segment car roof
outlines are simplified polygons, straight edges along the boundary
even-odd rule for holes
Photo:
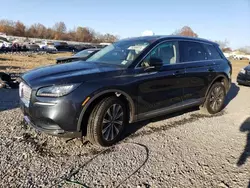
[[[125,41],[128,40],[144,40],[154,42],[158,40],[170,39],[185,40],[190,40],[194,41],[201,42],[209,43],[218,45],[218,44],[212,41],[210,41],[206,39],[194,37],[181,36],[177,35],[155,35],[151,36],[147,36],[135,37],[123,39],[121,39]]]

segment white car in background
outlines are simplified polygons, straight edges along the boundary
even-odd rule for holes
[[[0,39],[0,48],[5,48],[3,47],[8,48],[12,46],[12,43],[8,42],[5,41]]]
[[[41,44],[39,44],[40,49],[48,51],[57,51],[57,49],[55,47],[53,42],[43,41],[42,40]]]

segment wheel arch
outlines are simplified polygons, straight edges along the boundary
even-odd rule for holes
[[[206,92],[206,95],[205,96],[206,98],[213,84],[217,82],[220,82],[225,85],[226,91],[227,92],[229,91],[230,87],[230,81],[227,75],[223,74],[219,74],[221,75],[217,75],[210,84]]]
[[[126,103],[128,109],[129,115],[129,123],[130,123],[134,122],[135,114],[135,105],[131,97],[125,92],[118,89],[110,89],[108,90],[102,91],[92,97],[84,106],[81,111],[77,124],[77,130],[79,131],[83,131],[83,135],[85,133],[89,116],[94,106],[104,98],[107,97],[111,96],[115,96],[119,98]]]

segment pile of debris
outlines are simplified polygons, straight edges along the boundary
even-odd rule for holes
[[[51,54],[51,52],[41,51],[35,52],[37,51],[7,51],[9,52],[4,52],[4,54],[13,55],[21,55],[25,56],[34,55],[40,55]],[[0,52],[1,54],[1,50]]]
[[[18,88],[19,84],[19,79],[18,79],[20,75],[20,74],[15,73],[11,74],[7,74],[2,72],[0,72],[0,88],[6,88],[11,89],[11,88],[15,89],[13,88]]]

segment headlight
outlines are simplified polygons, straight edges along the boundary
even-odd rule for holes
[[[246,72],[246,70],[245,69],[241,69],[240,73],[245,74]]]
[[[56,85],[48,87],[45,87],[38,90],[37,95],[37,96],[44,97],[59,97],[64,96],[68,94],[78,87],[80,85],[78,84],[68,84],[64,85]]]

